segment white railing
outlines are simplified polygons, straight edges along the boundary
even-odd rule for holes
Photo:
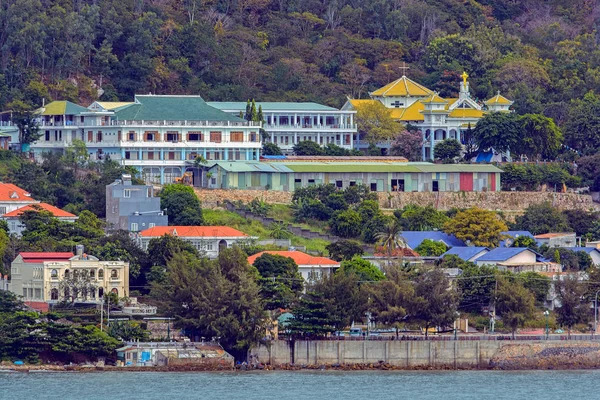
[[[267,130],[270,129],[291,129],[314,130],[321,130],[325,129],[330,130],[357,130],[357,124],[333,124],[329,125],[321,124],[266,124],[262,127]]]
[[[112,121],[97,123],[92,122],[66,121],[67,122],[59,121],[39,121],[38,123],[40,127],[78,127],[123,126],[138,126],[142,127],[149,126],[151,127],[155,126],[174,127],[182,126],[199,127],[254,127],[261,128],[261,122],[245,121],[241,122],[231,121],[176,121],[154,120],[137,120],[133,121],[127,120],[110,120]]]

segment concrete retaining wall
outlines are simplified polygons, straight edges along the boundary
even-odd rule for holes
[[[565,341],[505,341],[483,340],[406,341],[390,340],[364,341],[298,341],[293,342],[283,341],[271,341],[268,346],[262,345],[251,350],[250,354],[254,360],[275,366],[288,364],[303,365],[359,365],[383,363],[405,369],[432,368],[436,369],[451,368],[476,369],[498,368],[511,369],[523,369],[548,368],[565,368],[576,367],[595,368],[600,367],[600,343],[596,341],[577,342]]]

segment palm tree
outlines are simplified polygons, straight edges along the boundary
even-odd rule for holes
[[[272,222],[269,227],[269,236],[274,239],[287,239],[291,237],[292,235],[288,228],[288,225],[282,222],[283,221],[280,221],[276,222]]]
[[[388,257],[390,257],[394,254],[396,249],[403,249],[408,247],[405,239],[400,235],[401,231],[401,225],[396,221],[391,221],[383,226],[382,230],[376,234],[377,243],[386,250]]]

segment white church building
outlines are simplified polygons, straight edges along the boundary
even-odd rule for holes
[[[378,101],[391,110],[391,116],[397,121],[415,126],[422,132],[423,137],[422,156],[423,160],[434,159],[434,147],[436,143],[448,139],[456,139],[464,145],[465,141],[464,133],[470,125],[473,129],[486,112],[510,112],[510,106],[514,103],[499,94],[481,104],[471,98],[469,90],[468,75],[463,73],[458,98],[443,98],[433,91],[408,78],[404,75],[400,78],[375,91],[370,93],[371,99],[349,99],[341,110],[358,110],[363,104]],[[356,148],[365,149],[369,144],[358,139],[354,142]]]

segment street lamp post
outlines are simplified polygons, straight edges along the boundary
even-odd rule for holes
[[[549,336],[549,314],[550,314],[548,310],[547,309],[544,313],[544,315],[546,319],[546,331],[545,329],[546,335],[546,340],[548,340]]]
[[[600,292],[600,290],[598,290],[595,294],[594,313],[595,319],[594,330],[594,334],[598,333],[597,332],[597,317],[598,311],[597,313],[598,307],[597,303],[598,301],[598,295]]]

